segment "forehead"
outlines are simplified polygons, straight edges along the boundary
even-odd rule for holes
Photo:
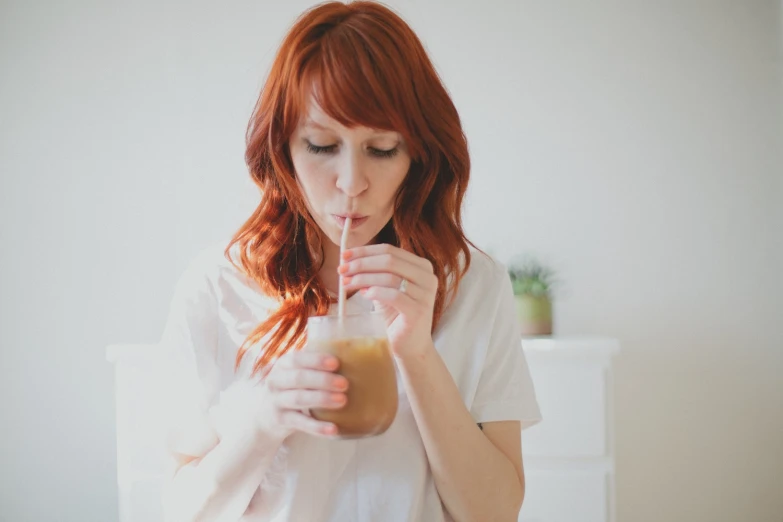
[[[332,117],[311,97],[300,120],[300,125],[305,129],[320,131],[358,132],[367,132],[377,134],[388,134],[397,132],[387,129],[379,129],[362,125],[358,125],[347,127]]]

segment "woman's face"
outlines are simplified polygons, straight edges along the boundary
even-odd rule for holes
[[[291,137],[289,147],[297,179],[313,218],[327,237],[336,245],[340,244],[343,225],[347,216],[352,218],[351,233],[348,240],[349,248],[371,243],[393,215],[395,196],[409,169],[411,158],[400,133],[363,127],[346,128],[323,112],[317,104],[311,102],[308,110]]]

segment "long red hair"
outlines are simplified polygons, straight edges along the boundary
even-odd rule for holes
[[[461,207],[469,179],[470,163],[468,149],[458,113],[417,36],[397,14],[379,3],[358,1],[347,4],[332,1],[310,9],[299,17],[282,42],[247,128],[245,157],[251,176],[263,195],[259,206],[233,237],[226,250],[227,258],[259,285],[264,294],[278,298],[281,305],[248,336],[237,354],[237,366],[251,345],[265,340],[254,366],[256,372],[292,348],[304,346],[307,317],[311,315],[326,315],[333,300],[318,275],[323,262],[322,241],[326,240],[307,209],[296,180],[288,142],[305,111],[310,97],[330,116],[347,127],[358,126],[399,131],[408,145],[412,165],[396,197],[394,215],[376,240],[403,248],[432,262],[439,284],[435,305],[433,330],[470,263],[469,243],[462,230]],[[231,251],[237,252],[238,260],[234,261]]]

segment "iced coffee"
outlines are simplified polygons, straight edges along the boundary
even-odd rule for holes
[[[398,404],[398,394],[395,367],[386,336],[384,320],[377,312],[345,316],[341,319],[336,316],[312,317],[308,322],[308,336],[307,349],[333,355],[339,360],[339,369],[335,372],[344,376],[349,382],[346,405],[339,409],[312,409],[312,416],[319,420],[334,423],[338,429],[338,437],[347,439],[367,437],[382,434],[389,428],[396,415]]]

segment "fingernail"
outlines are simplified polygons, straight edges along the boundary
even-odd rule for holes
[[[349,250],[347,250],[342,253],[342,259],[347,260],[351,258],[352,256],[352,252]]]
[[[339,389],[342,390],[346,390],[348,387],[348,383],[347,379],[340,377],[334,381],[334,386]]]
[[[322,429],[323,433],[328,434],[334,434],[338,431],[335,425],[327,425]]]
[[[352,277],[348,276],[344,276],[342,279],[343,284],[346,285],[350,284]]]
[[[338,367],[338,362],[335,358],[331,357],[329,357],[324,359],[322,363],[325,368],[330,370],[335,369]]]
[[[331,400],[335,403],[339,404],[343,404],[346,400],[346,396],[344,394],[340,393],[332,393],[331,396]]]
[[[343,264],[338,267],[338,272],[342,274],[345,274],[348,270],[348,265],[344,264]]]

